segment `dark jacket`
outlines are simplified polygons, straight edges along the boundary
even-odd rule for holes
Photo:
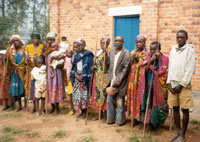
[[[121,97],[125,97],[127,92],[128,82],[128,76],[130,67],[131,57],[129,51],[124,48],[123,48],[117,62],[116,69],[115,68],[116,79],[114,80],[115,84],[115,86],[112,86],[114,90],[114,92],[118,94],[120,98]],[[106,87],[108,87],[110,86],[113,75],[114,64],[115,52],[116,49],[114,48],[112,48],[109,55],[106,60],[106,63],[109,67],[109,74],[107,79],[107,83]]]

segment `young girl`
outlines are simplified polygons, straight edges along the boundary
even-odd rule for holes
[[[31,76],[32,80],[35,80],[35,93],[34,95],[36,99],[36,116],[39,116],[40,112],[39,111],[39,101],[41,98],[41,113],[44,114],[45,98],[47,92],[46,87],[47,80],[46,79],[46,67],[47,66],[43,65],[43,58],[41,57],[37,57],[35,60],[36,65],[31,72]]]

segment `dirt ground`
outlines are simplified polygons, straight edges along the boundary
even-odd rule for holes
[[[14,111],[10,111],[0,112],[0,142],[94,142],[92,141],[99,142],[158,142],[160,141],[164,142],[168,142],[168,138],[174,134],[176,130],[169,131],[169,118],[167,119],[166,124],[162,126],[161,131],[161,135],[157,136],[154,132],[147,132],[147,135],[144,139],[142,136],[142,130],[140,130],[141,124],[140,124],[133,128],[133,133],[131,133],[130,121],[128,118],[125,126],[108,125],[102,121],[100,123],[100,128],[98,128],[98,121],[91,120],[97,113],[97,111],[95,115],[93,109],[91,113],[90,112],[88,123],[89,124],[85,125],[85,120],[75,118],[80,113],[78,112],[73,116],[68,115],[69,109],[67,105],[69,101],[65,101],[61,107],[61,113],[57,116],[47,115],[49,116],[42,116],[36,117],[34,114],[28,113],[27,118],[24,110],[18,113]],[[187,133],[187,142],[200,142],[200,121],[194,121],[189,124],[189,129]],[[199,117],[195,119],[200,119]]]

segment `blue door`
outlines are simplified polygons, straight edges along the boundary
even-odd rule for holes
[[[127,50],[132,51],[135,47],[135,39],[136,37],[139,33],[139,15],[135,16],[118,16],[114,17],[114,37],[119,36],[117,35],[121,35],[123,36],[125,41],[124,42],[124,46]]]

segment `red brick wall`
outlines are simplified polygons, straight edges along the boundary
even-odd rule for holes
[[[71,43],[80,37],[85,38],[87,45],[87,49],[95,50],[94,49],[96,45],[97,38],[100,39],[104,35],[108,35],[112,38],[111,41],[113,40],[113,33],[114,29],[113,24],[114,21],[112,16],[108,16],[108,8],[129,6],[133,6],[142,5],[142,13],[140,16],[140,34],[144,34],[147,38],[147,47],[154,40],[158,39],[162,45],[162,51],[168,55],[172,45],[176,44],[176,32],[181,29],[188,31],[189,35],[189,41],[187,42],[194,44],[196,50],[197,62],[197,66],[196,73],[193,78],[193,91],[200,92],[200,26],[200,0],[159,0],[159,6],[158,4],[158,0],[49,0],[50,11],[50,27],[51,31],[58,33],[58,39],[64,35],[68,37],[69,44]]]

